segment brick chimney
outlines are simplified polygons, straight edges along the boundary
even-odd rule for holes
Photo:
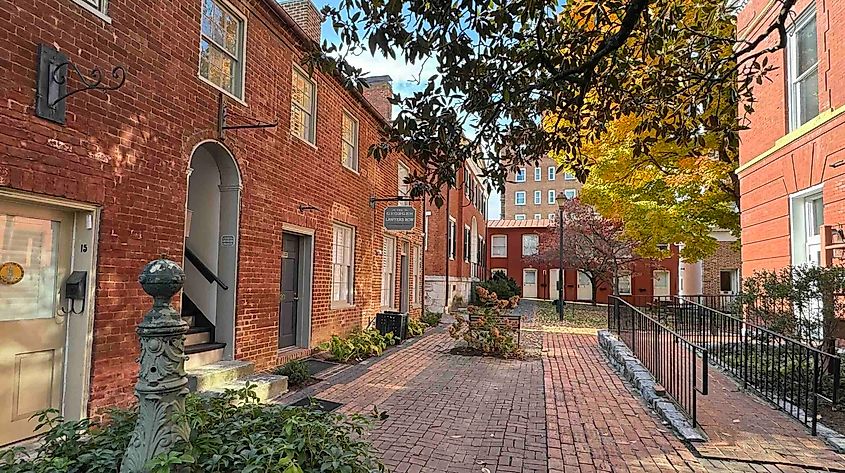
[[[308,37],[318,43],[320,43],[321,37],[321,24],[323,20],[323,16],[309,0],[279,0],[279,3]]]
[[[393,96],[392,85],[392,78],[388,75],[382,75],[365,78],[365,82],[369,86],[364,88],[363,95],[384,118],[388,121],[392,121],[392,105],[388,100]]]

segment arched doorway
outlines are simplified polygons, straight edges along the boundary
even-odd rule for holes
[[[191,326],[186,341],[186,351],[189,355],[189,366],[193,367],[220,359],[232,359],[234,354],[235,317],[241,181],[236,162],[230,152],[218,142],[208,141],[197,146],[192,155],[189,169],[184,268],[186,275],[183,293],[182,311]]]

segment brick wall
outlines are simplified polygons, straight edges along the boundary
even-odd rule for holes
[[[8,189],[96,204],[102,207],[97,264],[90,413],[107,406],[132,403],[138,346],[134,327],[151,303],[136,281],[143,263],[162,254],[182,261],[188,168],[193,149],[204,140],[215,139],[218,91],[197,78],[201,4],[195,1],[111,0],[108,24],[70,0],[47,0],[35,3],[0,3],[0,148],[0,185]],[[254,361],[258,369],[268,369],[277,362],[278,304],[282,232],[285,224],[311,229],[315,236],[312,329],[313,345],[363,324],[373,316],[379,304],[383,206],[368,207],[369,196],[397,195],[397,156],[375,163],[364,151],[380,138],[382,120],[333,78],[315,72],[318,93],[316,146],[302,142],[290,134],[291,67],[302,59],[301,40],[268,3],[232,1],[234,7],[249,14],[244,105],[230,99],[231,115],[280,122],[275,129],[229,131],[225,144],[237,162],[242,179],[236,321],[237,358]],[[34,118],[35,51],[41,42],[56,45],[84,70],[96,66],[126,65],[129,76],[119,91],[82,93],[69,98],[66,127]],[[334,311],[330,306],[332,222],[356,226],[355,307]],[[340,119],[343,108],[360,119],[361,171],[354,173],[340,165]],[[418,245],[421,241],[419,224],[416,232],[400,236]],[[315,205],[320,211],[300,213],[299,204]]]
[[[821,184],[824,203],[824,223],[837,224],[845,221],[845,189],[842,178],[845,167],[831,167],[845,158],[845,126],[845,115],[840,114],[845,106],[845,78],[841,62],[845,60],[845,8],[842,3],[827,0],[815,2],[818,40],[819,101],[821,114],[813,124],[789,135],[788,124],[786,51],[782,50],[768,55],[768,63],[776,68],[767,81],[755,87],[755,112],[750,116],[749,129],[741,135],[740,158],[742,246],[742,273],[748,276],[758,270],[784,267],[792,262],[790,243],[790,208],[789,195]],[[780,4],[765,0],[751,0],[738,17],[740,37],[751,37],[771,22]],[[797,14],[803,12],[812,1],[800,0],[793,11]],[[772,46],[778,35],[773,35],[761,48]]]
[[[741,269],[741,257],[735,242],[720,241],[717,251],[712,255],[702,260],[702,293],[708,295],[720,294],[720,272],[723,270],[737,270]]]

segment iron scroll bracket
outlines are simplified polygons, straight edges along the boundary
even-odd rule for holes
[[[110,75],[113,80],[111,85],[104,84],[105,75],[101,69],[96,67],[85,73],[63,53],[46,44],[40,44],[38,48],[38,54],[36,100],[35,112],[38,117],[64,125],[68,98],[79,93],[96,90],[105,92],[117,90],[125,84],[127,76],[125,68],[119,64],[111,69]],[[69,82],[73,75],[80,84],[79,88],[68,90]]]
[[[218,113],[217,128],[218,136],[221,141],[225,140],[225,134],[226,130],[253,129],[266,129],[278,127],[278,121],[274,122],[265,122],[257,120],[253,123],[240,125],[228,125],[228,119],[229,113],[224,94],[221,92],[218,97]]]

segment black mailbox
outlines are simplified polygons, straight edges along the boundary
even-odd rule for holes
[[[86,271],[73,271],[67,279],[65,283],[65,298],[72,300],[84,300],[86,297],[87,273]]]

